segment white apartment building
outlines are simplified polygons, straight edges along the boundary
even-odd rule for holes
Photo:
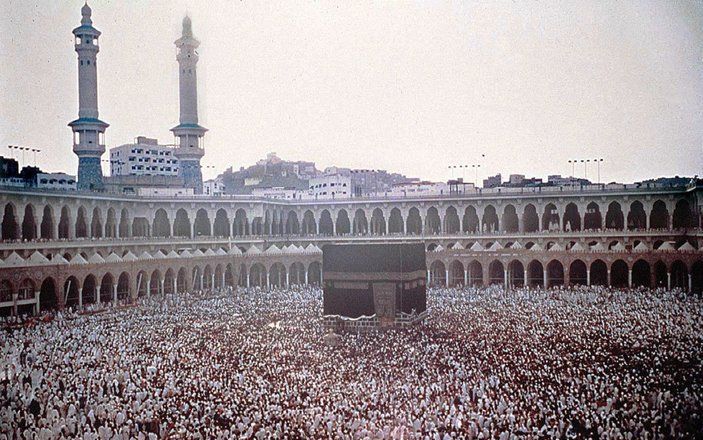
[[[447,183],[443,182],[436,183],[432,182],[423,181],[421,182],[413,182],[393,185],[387,195],[393,197],[404,197],[428,195],[445,195],[449,194],[449,187]]]
[[[76,190],[77,188],[77,184],[76,177],[63,173],[38,173],[36,176],[36,187],[42,189],[55,189],[67,191]]]
[[[309,189],[308,194],[308,198],[315,199],[329,199],[350,198],[352,194],[351,185],[351,177],[339,174],[330,174],[312,178],[308,180],[308,185]]]
[[[138,136],[134,144],[126,144],[110,149],[110,171],[112,176],[127,176],[131,175],[146,176],[178,176],[178,160],[174,155],[174,150],[171,146],[159,145],[158,140],[141,136]]]
[[[291,188],[277,187],[269,187],[265,188],[252,188],[252,196],[272,199],[291,200],[297,199],[301,199],[304,193],[299,190]]]
[[[225,186],[221,179],[211,179],[203,182],[203,194],[210,196],[219,196],[224,194],[225,190]]]

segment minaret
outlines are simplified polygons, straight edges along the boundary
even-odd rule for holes
[[[179,176],[183,179],[185,187],[193,189],[195,194],[202,194],[202,175],[200,165],[200,160],[204,154],[203,137],[207,129],[198,124],[197,95],[197,78],[196,71],[198,56],[196,50],[200,43],[193,37],[191,20],[187,15],[182,21],[182,36],[174,42],[178,49],[177,60],[179,64],[179,81],[180,121],[179,125],[171,129],[177,139],[177,144],[174,154],[179,161]]]
[[[97,69],[96,60],[99,49],[98,43],[99,31],[92,26],[91,9],[86,3],[81,10],[82,17],[81,25],[73,30],[75,38],[75,50],[78,56],[79,112],[79,118],[68,124],[74,132],[73,150],[79,159],[77,189],[90,190],[101,190],[103,184],[102,180],[101,157],[105,151],[104,138],[104,132],[109,125],[99,119],[97,95]]]

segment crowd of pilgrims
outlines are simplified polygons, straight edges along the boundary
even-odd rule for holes
[[[630,439],[635,438],[691,438],[703,433],[702,403],[703,298],[678,291],[618,290],[597,287],[566,290],[432,288],[428,293],[429,316],[425,323],[408,329],[343,334],[338,347],[325,346],[321,317],[322,290],[303,286],[265,291],[254,289],[144,300],[139,306],[86,314],[57,313],[50,319],[5,328],[0,337],[0,439],[133,439],[182,438],[204,439],[331,438],[337,439],[570,438]]]

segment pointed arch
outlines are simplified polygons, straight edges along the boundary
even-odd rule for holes
[[[461,222],[458,215],[457,209],[453,206],[449,206],[445,211],[445,215],[443,229],[445,234],[456,234],[460,232],[461,228]]]
[[[450,277],[448,281],[448,285],[452,287],[458,286],[464,284],[464,267],[460,260],[455,260],[450,263],[449,270]]]
[[[75,227],[75,238],[88,238],[88,229],[86,217],[86,211],[84,207],[80,206],[77,212]]]
[[[489,280],[489,285],[496,284],[500,285],[504,285],[505,281],[505,270],[504,266],[502,262],[498,260],[492,260],[489,265],[489,274],[488,272]]]
[[[208,214],[206,210],[200,207],[196,212],[193,228],[195,237],[202,236],[211,236],[211,227],[210,220]]]
[[[613,201],[608,205],[608,209],[606,213],[605,227],[608,229],[623,230],[624,228],[624,215],[622,211],[621,206],[617,201]]]
[[[674,229],[687,229],[696,227],[698,225],[698,221],[687,199],[681,199],[677,201],[674,210],[672,220],[672,225]]]
[[[127,209],[123,207],[120,214],[120,219],[118,231],[120,237],[124,238],[130,236],[129,225],[129,215]]]
[[[134,217],[132,221],[132,237],[148,237],[150,232],[149,223],[147,219],[143,217]]]
[[[105,223],[105,237],[111,238],[115,238],[117,235],[117,227],[115,209],[112,207],[108,207]]]
[[[47,204],[43,209],[42,219],[40,227],[40,237],[43,239],[55,239],[59,237],[54,237],[54,222],[53,210],[51,206]]]
[[[648,262],[642,259],[639,259],[633,264],[632,269],[632,283],[633,287],[650,287],[652,276],[650,266]]]
[[[351,233],[350,221],[346,209],[340,209],[337,214],[336,225],[336,229],[337,235],[343,235]]]
[[[533,204],[527,204],[524,209],[523,214],[523,231],[529,233],[533,232],[537,232],[540,230],[539,219],[536,208]]]
[[[302,234],[307,235],[313,235],[317,234],[317,223],[314,215],[312,211],[308,209],[305,212],[303,216],[302,229]]]
[[[559,260],[555,259],[550,261],[547,265],[547,286],[550,288],[555,286],[559,286],[564,285],[564,268],[562,263]]]
[[[230,237],[230,222],[226,210],[221,208],[216,211],[215,219],[213,225],[213,235],[219,237]]]
[[[422,233],[422,222],[418,208],[413,207],[409,210],[406,222],[406,234],[421,235]]]
[[[333,221],[329,210],[325,209],[320,213],[319,228],[319,234],[324,235],[330,236],[334,234],[334,230]]]
[[[99,295],[100,297],[100,301],[104,303],[111,302],[113,299],[113,286],[115,283],[112,274],[108,272],[104,274],[101,280],[100,285]]]
[[[357,209],[354,216],[353,225],[353,233],[356,235],[364,235],[368,234],[368,222],[365,213],[363,209]]]
[[[40,289],[40,293],[39,297],[40,303],[40,311],[44,311],[53,310],[57,308],[59,303],[57,294],[56,283],[52,277],[46,277],[42,282]]]
[[[666,203],[661,200],[654,201],[650,215],[650,223],[649,227],[652,229],[668,229],[669,225],[669,213],[667,208]]]
[[[515,207],[511,204],[509,204],[504,207],[502,218],[503,231],[509,233],[513,233],[518,232],[519,228],[519,222]]]
[[[173,237],[182,237],[191,238],[191,225],[190,220],[188,214],[186,210],[182,208],[177,210],[173,226]]]
[[[288,213],[286,217],[285,230],[285,234],[290,235],[296,235],[300,234],[300,225],[297,214],[296,212],[291,210]]]
[[[545,206],[542,218],[542,230],[547,231],[560,231],[560,219],[558,211],[556,207],[553,203],[549,203]]]
[[[627,264],[624,260],[618,259],[612,263],[610,273],[610,286],[619,288],[628,287],[629,271]]]
[[[543,265],[540,261],[536,260],[531,260],[527,267],[527,278],[526,282],[528,286],[533,287],[540,286],[544,287],[544,269]]]
[[[404,233],[404,221],[400,209],[396,208],[392,208],[390,213],[388,223],[388,234],[399,234]]]
[[[581,231],[581,218],[579,210],[576,204],[572,202],[567,204],[565,210],[563,218],[563,231]]]
[[[512,260],[508,265],[509,286],[514,287],[523,287],[525,284],[525,270],[524,266],[522,262],[518,260]]]
[[[170,221],[167,213],[164,209],[160,208],[155,213],[152,229],[152,235],[155,237],[171,237],[171,230]]]
[[[379,208],[375,208],[372,213],[370,225],[371,234],[376,235],[386,235],[386,222],[383,211]]]
[[[92,212],[92,216],[90,232],[90,236],[94,238],[101,238],[103,234],[102,225],[102,216],[101,211],[98,207],[94,207]]]
[[[482,231],[487,232],[495,232],[500,231],[500,226],[499,221],[495,207],[492,205],[487,205],[484,210],[482,221]]]
[[[627,226],[628,230],[638,230],[646,228],[646,213],[644,210],[643,204],[639,201],[633,201],[630,206],[630,210],[627,216]]]
[[[479,228],[479,220],[474,206],[467,206],[464,211],[463,219],[462,224],[462,228],[463,232],[468,233],[477,233]]]
[[[581,260],[577,259],[572,262],[569,267],[569,275],[570,285],[587,285],[587,267],[585,263]]]
[[[447,286],[446,271],[446,267],[444,263],[440,260],[436,260],[431,263],[430,267],[431,277],[431,285],[440,286]]]
[[[586,206],[586,211],[584,215],[584,230],[598,230],[602,229],[602,217],[599,206],[596,202],[591,202]]]
[[[14,204],[10,203],[6,203],[3,216],[2,223],[2,240],[15,240],[19,239],[20,234],[16,212],[17,212]]]
[[[240,208],[236,210],[234,220],[232,235],[235,236],[244,236],[249,235],[249,222],[247,216],[247,214],[244,209]],[[276,231],[277,235],[281,232]]]

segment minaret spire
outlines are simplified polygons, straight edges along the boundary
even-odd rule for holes
[[[81,9],[81,25],[73,30],[75,38],[75,50],[78,55],[79,114],[79,118],[68,124],[74,132],[73,151],[79,157],[78,176],[78,189],[89,190],[102,190],[102,178],[101,157],[105,150],[104,139],[103,140],[105,130],[109,125],[99,119],[97,92],[97,53],[99,52],[98,39],[101,33],[92,26],[92,11],[86,2]]]
[[[197,75],[196,70],[198,59],[198,54],[196,50],[200,43],[193,36],[191,19],[186,14],[182,23],[182,36],[174,42],[178,49],[177,59],[179,66],[179,94],[180,112],[179,125],[171,129],[177,139],[177,146],[174,152],[179,161],[179,175],[183,180],[186,187],[192,188],[196,194],[202,194],[202,175],[200,165],[200,160],[204,154],[203,137],[207,129],[199,125],[198,120],[197,85]]]

